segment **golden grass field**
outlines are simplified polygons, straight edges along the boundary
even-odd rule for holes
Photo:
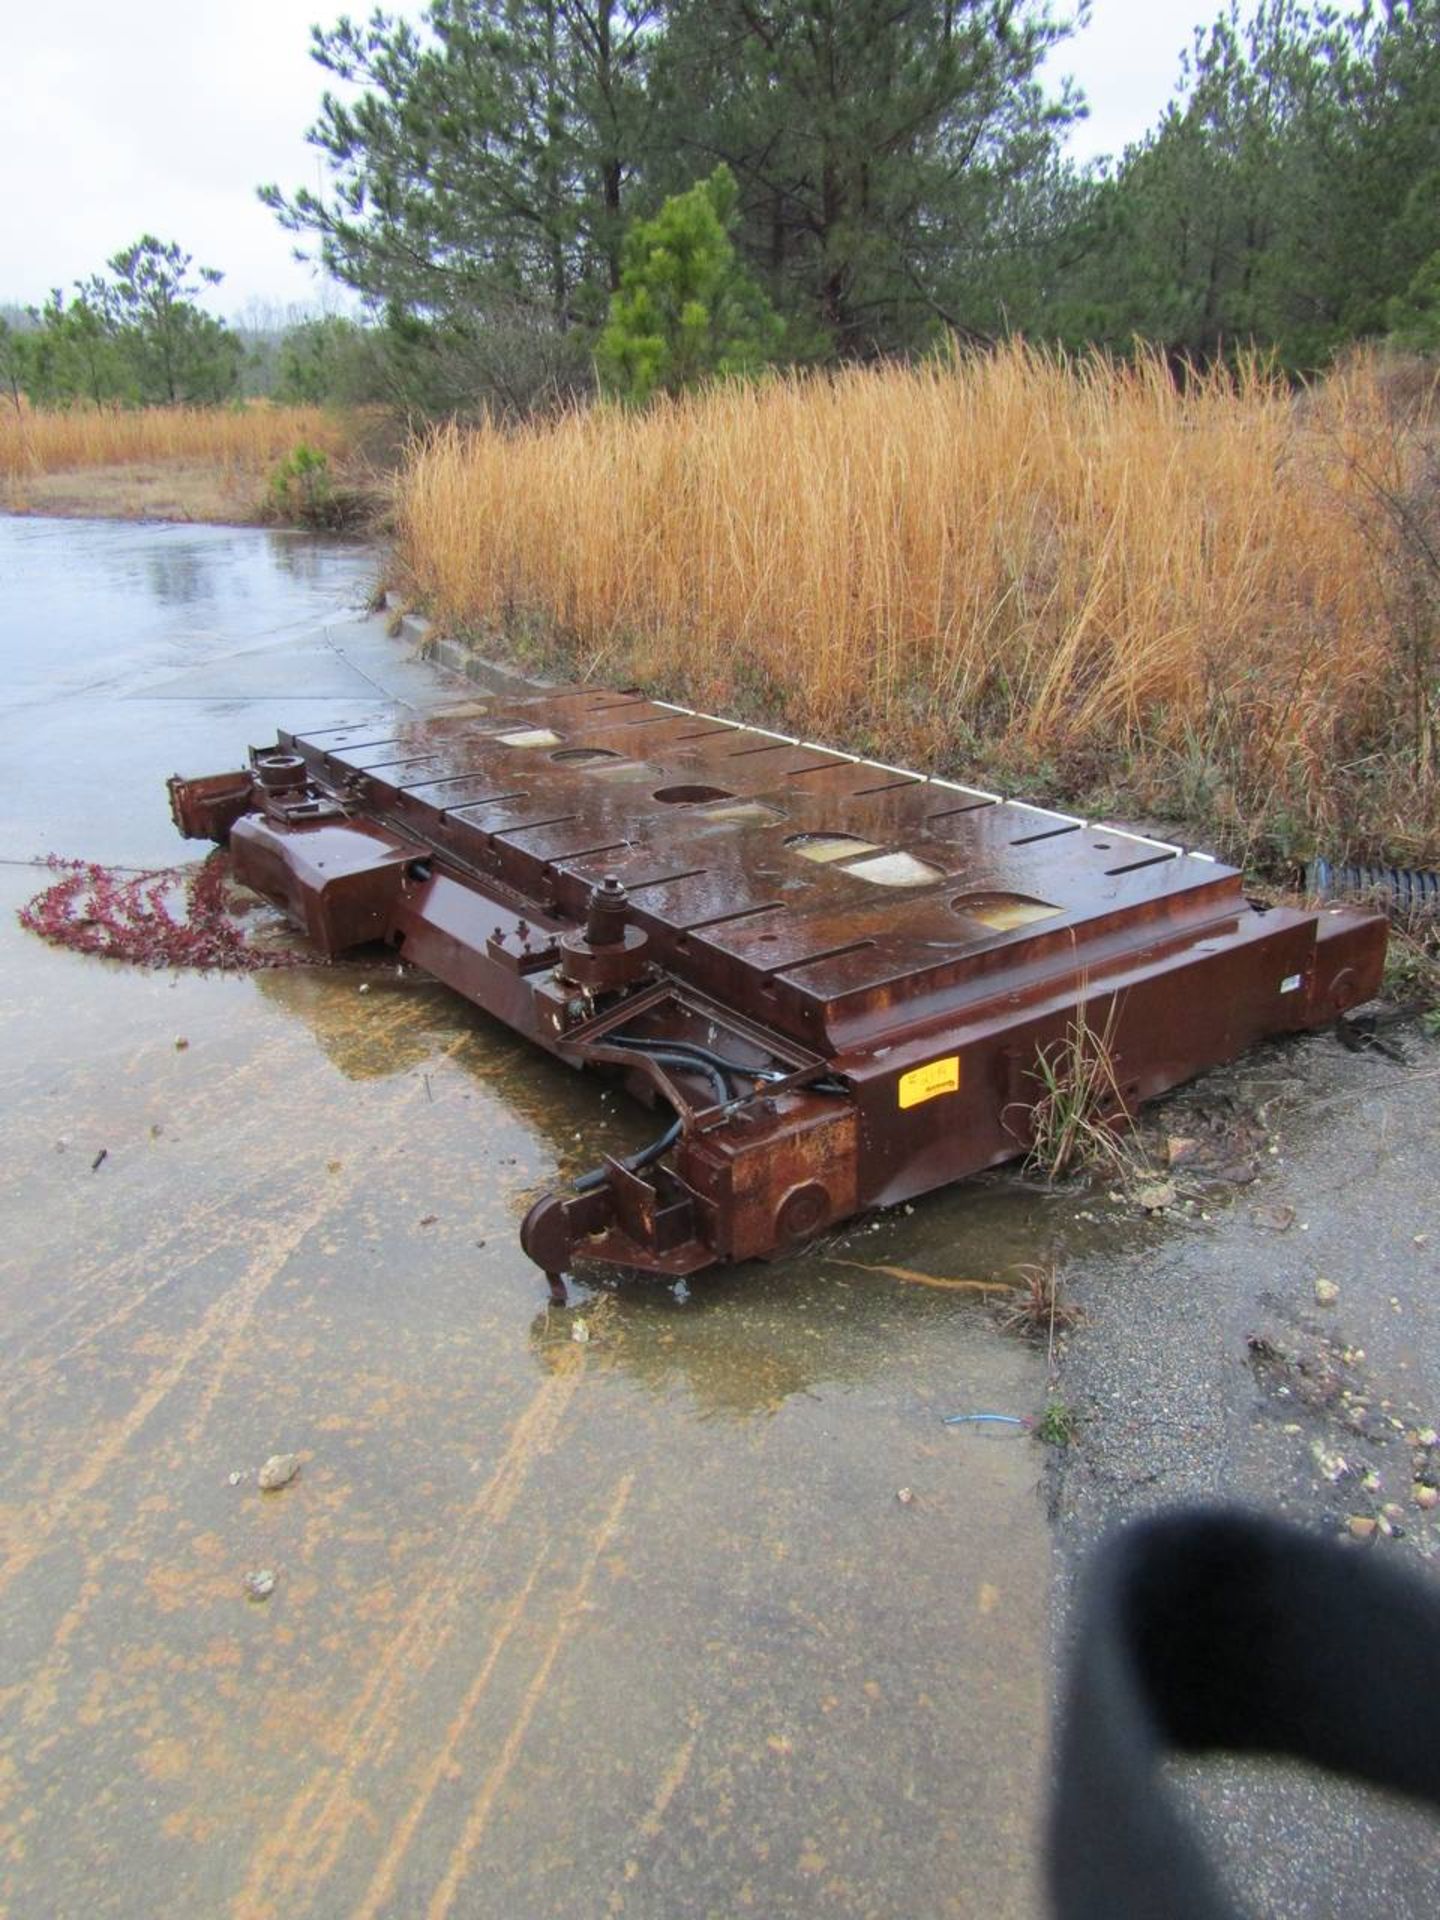
[[[339,463],[354,449],[356,419],[318,407],[253,402],[241,407],[78,407],[55,411],[0,405],[0,502],[11,511],[248,521],[265,517],[267,480],[277,461],[302,442]]]
[[[1402,405],[1393,368],[1362,357],[1302,397],[1260,371],[1216,372],[1178,388],[1159,359],[1071,362],[1017,345],[980,357],[725,385],[639,413],[599,404],[521,426],[442,427],[418,448],[399,486],[399,558],[441,622],[615,684],[634,684],[937,770],[986,770],[1082,798],[1211,820],[1230,838],[1287,852],[1383,845],[1395,859],[1440,856],[1434,727],[1440,592],[1416,529],[1435,510],[1433,410],[1413,373]]]
[[[1233,852],[1302,857],[1313,848],[1440,865],[1440,373],[1362,355],[1301,396],[1258,369],[1214,372],[1178,388],[1160,359],[1069,361],[1015,344],[990,355],[725,385],[637,413],[598,403],[524,425],[443,426],[414,447],[398,483],[398,560],[411,591],[449,628],[566,672],[650,689],[937,771],[969,772],[1091,808],[1181,818],[1213,830]],[[0,410],[0,503],[14,510],[245,521],[274,516],[266,488],[278,462],[302,443],[321,452],[372,507],[389,484],[381,420],[256,402],[233,408]]]
[[[109,467],[132,463],[198,459],[258,469],[269,465],[300,441],[337,456],[347,448],[349,434],[342,416],[319,407],[254,402],[239,407],[78,407],[52,411],[0,406],[0,473],[11,478],[91,467]]]

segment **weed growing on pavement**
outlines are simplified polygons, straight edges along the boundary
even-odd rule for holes
[[[1134,1142],[1132,1119],[1118,1081],[1113,1045],[1117,1003],[1111,1000],[1103,1027],[1097,1030],[1090,1022],[1087,1003],[1082,996],[1062,1038],[1038,1050],[1032,1076],[1041,1090],[1028,1112],[1030,1136],[1029,1164],[1053,1180],[1075,1172],[1094,1172],[1128,1185],[1144,1174],[1143,1164]]]
[[[1055,1335],[1073,1330],[1084,1318],[1083,1310],[1065,1298],[1063,1285],[1054,1262],[1025,1263],[1015,1270],[1018,1277],[997,1314],[998,1323],[1002,1330],[1036,1341],[1047,1341],[1053,1349]]]
[[[1052,1397],[1036,1420],[1034,1430],[1036,1438],[1046,1445],[1058,1448],[1065,1448],[1072,1444],[1078,1436],[1079,1426],[1078,1416],[1062,1399]]]

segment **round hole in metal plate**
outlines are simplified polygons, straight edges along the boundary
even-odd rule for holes
[[[941,870],[905,850],[881,851],[859,859],[845,860],[840,869],[850,875],[864,879],[876,885],[903,887],[934,884],[945,877]]]
[[[617,751],[600,747],[589,747],[582,746],[562,749],[550,754],[550,759],[557,763],[579,765],[618,759],[622,757]]]
[[[731,791],[715,786],[696,784],[683,784],[664,787],[655,791],[653,797],[664,804],[695,804],[704,802],[728,800],[735,797]]]
[[[800,833],[788,836],[784,844],[806,859],[822,864],[882,852],[881,847],[856,835],[840,831]]]
[[[741,826],[767,826],[783,822],[787,816],[780,808],[761,801],[741,798],[728,803],[713,803],[707,810],[705,820]]]
[[[562,741],[562,736],[550,728],[523,728],[501,733],[495,736],[500,743],[515,748],[558,747]]]
[[[1062,911],[1058,906],[1025,895],[1002,891],[983,891],[957,896],[949,902],[952,910],[998,931],[1009,931],[1055,917]]]

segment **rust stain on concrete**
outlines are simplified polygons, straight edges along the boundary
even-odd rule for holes
[[[321,1770],[292,1804],[277,1831],[258,1846],[233,1910],[237,1920],[264,1920],[282,1905],[291,1910],[307,1884],[312,1891],[334,1864],[358,1808],[357,1781],[394,1734],[410,1691],[432,1664],[455,1626],[462,1596],[472,1585],[490,1533],[504,1524],[518,1500],[528,1472],[538,1454],[550,1445],[582,1378],[583,1360],[578,1351],[568,1366],[544,1379],[515,1425],[502,1454],[457,1529],[455,1542],[443,1563],[407,1607],[383,1655],[331,1743],[339,1762]]]
[[[497,1758],[480,1787],[442,1878],[426,1906],[427,1920],[446,1920],[461,1885],[470,1871],[498,1797],[517,1758],[562,1646],[570,1639],[601,1560],[616,1531],[634,1485],[633,1473],[622,1478],[605,1518],[590,1547],[582,1574],[559,1614],[540,1661]]]

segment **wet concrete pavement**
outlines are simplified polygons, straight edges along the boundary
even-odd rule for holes
[[[357,611],[371,580],[364,552],[250,531],[0,520],[0,779],[3,783],[0,1253],[0,1913],[440,1916],[1025,1915],[1035,1911],[1033,1817],[1044,1769],[1050,1555],[1036,1442],[939,1424],[956,1409],[1034,1410],[1045,1394],[1041,1358],[998,1333],[975,1294],[900,1282],[877,1266],[981,1277],[1045,1249],[1065,1204],[1000,1183],[946,1196],[801,1260],[696,1280],[686,1296],[646,1283],[553,1314],[514,1234],[529,1194],[645,1126],[445,992],[383,966],[207,978],[130,970],[44,947],[12,919],[43,877],[23,863],[52,852],[138,866],[186,858],[166,816],[164,776],[221,769],[278,725],[331,725],[387,702],[442,703],[452,690]],[[264,1495],[255,1469],[278,1450],[301,1454],[299,1479]],[[246,1574],[276,1572],[268,1601],[246,1599]]]
[[[1034,1829],[1054,1644],[1063,1652],[1075,1573],[1107,1526],[1178,1499],[1243,1498],[1338,1536],[1353,1517],[1391,1518],[1366,1547],[1436,1571],[1440,1525],[1413,1501],[1414,1432],[1440,1423],[1440,1048],[1409,1029],[1405,1065],[1315,1036],[1266,1048],[1161,1106],[1152,1130],[1216,1147],[1224,1177],[1181,1161],[1176,1208],[1150,1219],[1102,1195],[983,1181],[856,1228],[809,1257],[664,1287],[637,1283],[552,1314],[514,1235],[529,1196],[647,1125],[443,991],[385,965],[210,978],[129,970],[43,947],[3,914],[0,1036],[0,1914],[436,1915],[1030,1915],[1037,1910]],[[361,614],[373,564],[364,552],[252,531],[1,520],[0,903],[13,910],[44,878],[26,863],[49,852],[144,866],[186,858],[166,815],[164,775],[222,768],[281,723],[319,727],[390,703],[441,704],[453,690]],[[1255,1914],[1428,1915],[1440,1908],[1435,1824],[1382,1799],[1285,1769],[1214,1763],[1184,1770],[1185,1790]],[[981,1298],[880,1270],[954,1281],[1053,1256],[1086,1313],[1059,1380],[1080,1432],[1063,1456],[1006,1433],[941,1428],[948,1411],[1033,1411],[1047,1391],[1042,1358],[996,1332]],[[288,1449],[304,1462],[293,1486],[262,1495],[257,1466]],[[246,1573],[275,1571],[270,1600],[246,1599]]]

